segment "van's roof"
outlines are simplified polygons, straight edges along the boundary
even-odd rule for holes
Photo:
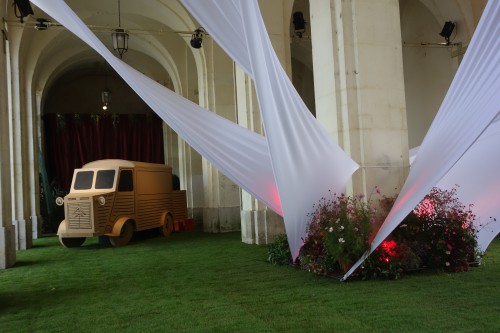
[[[112,169],[121,167],[132,168],[140,167],[145,168],[162,168],[171,169],[171,167],[163,164],[148,163],[144,162],[133,161],[118,159],[106,159],[102,160],[99,160],[88,163],[82,166],[82,169],[91,168],[112,168]]]

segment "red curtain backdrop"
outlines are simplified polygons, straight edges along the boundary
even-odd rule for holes
[[[45,159],[49,180],[63,190],[69,192],[72,180],[73,170],[80,167],[89,162],[101,159],[122,159],[154,163],[164,163],[163,139],[162,120],[154,114],[142,115],[133,114],[127,115],[99,115],[93,114],[89,115],[71,114],[45,114],[44,119]]]

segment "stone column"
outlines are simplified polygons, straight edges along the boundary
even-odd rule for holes
[[[240,230],[240,202],[239,187],[236,185],[209,163],[203,159],[203,172],[204,198],[205,204],[203,210],[203,217],[204,231],[209,232],[224,232]],[[207,81],[208,109],[223,117],[236,122],[236,110],[234,88],[234,66],[233,62],[221,48],[210,39],[206,38],[203,43],[203,50],[205,55],[207,68]]]
[[[241,230],[242,242],[250,244],[266,244],[273,241],[274,237],[278,234],[285,233],[283,218],[265,206],[246,191],[241,190]],[[249,129],[262,134],[262,128],[260,115],[251,79],[238,65],[235,69],[236,94],[238,115],[238,124]]]
[[[281,233],[286,233],[283,218],[268,208],[257,200],[244,190],[241,190],[241,223],[242,241],[249,244],[266,244],[273,241],[275,236]],[[276,53],[287,73],[291,73],[291,61],[288,31],[293,1],[285,0],[277,1],[260,1],[259,4],[267,30]],[[263,133],[261,116],[251,78],[240,67],[235,66],[235,71],[236,93],[238,116],[238,124],[261,134]]]
[[[0,47],[0,269],[4,269],[13,266],[16,261],[16,236],[15,227],[12,222],[12,208],[11,193],[12,189],[11,180],[11,165],[10,142],[12,134],[9,107],[9,94],[10,64],[8,60],[9,46],[6,37],[7,32],[2,25],[2,41]],[[3,8],[0,8],[0,16],[4,17]]]
[[[22,98],[21,65],[19,59],[22,31],[22,27],[11,26],[9,31],[11,69],[11,93],[13,126],[13,171],[14,175],[13,179],[14,183],[14,215],[17,235],[16,242],[19,250],[31,248],[32,240],[31,221],[25,219],[25,208],[23,178],[24,171],[23,154],[23,130],[22,126],[23,120],[23,114],[21,111],[22,106],[21,104]]]
[[[38,147],[36,131],[36,119],[34,115],[36,115],[36,108],[34,113],[32,107],[36,107],[36,99],[33,99],[31,84],[28,84],[26,91],[26,116],[25,123],[26,129],[25,146],[27,146],[27,152],[25,160],[27,164],[27,180],[26,193],[28,193],[29,211],[29,217],[31,225],[31,238],[36,240],[39,236],[39,195],[39,172],[37,151]]]
[[[340,145],[362,167],[353,175],[352,188],[349,192],[370,194],[375,186],[380,187],[385,194],[391,195],[400,190],[408,171],[408,140],[404,88],[401,35],[398,0],[382,0],[378,1],[364,0],[310,0],[310,15],[316,106],[317,118]]]

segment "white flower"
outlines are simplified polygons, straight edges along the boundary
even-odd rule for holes
[[[450,255],[451,252],[450,251],[446,251],[446,254],[449,255]]]
[[[340,226],[340,230],[344,230],[344,226]]]
[[[445,263],[447,267],[451,265],[449,264],[451,263],[447,262]]]
[[[333,232],[333,227],[330,227],[329,230],[330,233]]]
[[[335,223],[338,224],[340,222],[340,218],[338,218]]]
[[[346,241],[342,238],[340,238],[338,239],[339,243],[343,243]]]

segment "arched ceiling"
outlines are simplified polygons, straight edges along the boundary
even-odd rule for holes
[[[129,50],[123,56],[124,61],[151,78],[182,94],[189,82],[195,82],[197,74],[196,66],[200,64],[201,51],[191,49],[188,44],[191,32],[198,26],[178,0],[150,0],[143,2],[131,0],[121,0],[120,13],[121,26],[129,33]],[[104,61],[99,55],[70,32],[53,20],[44,12],[33,5],[34,17],[25,18],[25,24],[16,23],[10,7],[9,23],[12,29],[22,29],[22,37],[19,62],[28,84],[31,83],[36,93],[42,95],[42,105],[50,88],[59,78],[67,76],[69,72],[85,73],[96,76],[95,64]],[[110,50],[112,48],[111,32],[118,27],[118,0],[94,1],[65,0],[68,5]],[[52,23],[48,30],[40,31],[33,29],[37,18],[51,19]]]

